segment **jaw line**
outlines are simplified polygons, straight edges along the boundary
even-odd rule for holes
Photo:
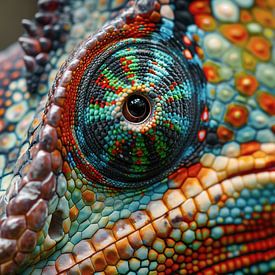
[[[191,200],[195,202],[199,201],[202,193],[210,193],[217,189],[221,190],[221,194],[218,196],[213,196],[211,200],[211,204],[219,204],[223,205],[228,198],[232,197],[237,198],[241,191],[246,188],[249,189],[261,188],[268,184],[275,184],[275,167],[273,162],[274,155],[268,155],[272,158],[271,161],[266,161],[264,168],[255,168],[232,174],[222,180],[210,185],[205,189],[194,196],[188,198],[180,204],[175,206],[160,216],[153,218],[148,215],[145,210],[139,210],[132,213],[137,213],[137,212],[146,217],[144,224],[138,227],[133,226],[133,230],[124,235],[119,238],[112,240],[113,241],[107,239],[99,244],[100,248],[93,247],[93,252],[82,259],[75,262],[68,270],[72,268],[73,266],[82,262],[91,257],[92,257],[108,248],[112,245],[129,237],[137,231],[146,230],[147,227],[157,222],[166,221],[171,224],[171,228],[179,228],[179,225],[173,224],[172,220],[173,212],[181,211],[183,205]],[[81,240],[84,242],[88,242],[91,244],[98,234],[102,234],[103,231],[107,234],[113,230],[101,228],[89,239]],[[115,224],[119,222],[131,222],[131,216],[129,218],[117,221]],[[184,222],[184,216],[188,216],[188,212],[186,215],[182,215],[180,222]],[[193,215],[194,217],[199,210],[197,208]],[[58,271],[59,273],[65,271],[66,270]],[[254,180],[251,181],[253,176]]]

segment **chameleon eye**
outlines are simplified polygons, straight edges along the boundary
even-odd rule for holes
[[[134,123],[138,123],[142,122],[147,119],[151,112],[151,106],[152,108],[150,101],[144,96],[139,94],[135,94],[130,96],[125,100],[125,102],[123,106],[123,114],[126,119],[130,122]]]
[[[195,59],[190,61],[191,49],[187,49],[183,44],[173,37],[169,38],[163,33],[155,31],[157,26],[140,18],[138,22],[128,19],[123,19],[128,23],[123,25],[119,22],[114,23],[86,41],[81,46],[68,60],[62,69],[53,92],[53,105],[49,107],[49,115],[56,104],[60,106],[59,123],[59,135],[67,162],[67,167],[79,173],[90,182],[117,188],[130,187],[141,187],[152,184],[163,179],[171,172],[190,160],[189,156],[197,150],[199,142],[198,135],[201,125],[201,114],[205,104],[204,78],[201,70]],[[187,58],[184,54],[187,50],[189,54]]]

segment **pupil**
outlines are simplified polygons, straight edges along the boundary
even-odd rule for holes
[[[128,100],[127,105],[128,103],[128,109],[132,116],[136,117],[140,117],[143,116],[146,111],[147,107],[147,102],[145,98],[140,96],[136,96],[131,96]]]
[[[129,121],[135,123],[139,123],[145,120],[148,116],[150,112],[150,104],[147,98],[141,95],[136,95],[136,94],[128,97],[128,98],[124,105],[123,110],[124,117]]]

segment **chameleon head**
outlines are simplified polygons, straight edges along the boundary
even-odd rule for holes
[[[260,75],[257,80],[247,66],[238,63],[236,56],[245,44],[237,41],[230,49],[230,44],[242,30],[243,25],[223,24],[240,18],[239,9],[249,12],[252,3],[243,8],[224,0],[211,7],[208,2],[200,1],[171,4],[167,1],[137,1],[94,34],[83,40],[69,56],[59,70],[48,96],[39,127],[35,129],[29,148],[21,158],[30,158],[13,179],[2,207],[2,219],[0,225],[0,264],[2,273],[24,270],[27,274],[39,271],[48,274],[71,272],[86,274],[101,272],[108,274],[181,274],[195,273],[208,274],[233,272],[243,268],[271,271],[274,266],[274,182],[275,144],[271,126],[273,119],[265,114],[274,115],[274,97],[270,92],[275,83],[268,85]],[[274,71],[274,65],[268,64],[269,59],[261,59],[263,48],[256,61]],[[249,46],[257,51],[259,47]],[[216,31],[218,23],[220,32]]]

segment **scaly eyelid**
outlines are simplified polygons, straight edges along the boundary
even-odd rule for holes
[[[178,40],[173,36],[167,34],[171,32],[174,24],[167,24],[167,20],[163,20],[155,14],[160,11],[160,6],[155,6],[154,10],[141,13],[134,9],[130,9],[121,15],[120,19],[110,23],[96,34],[88,38],[72,55],[61,70],[62,72],[57,79],[50,99],[49,112],[46,116],[45,123],[50,123],[54,117],[54,124],[60,128],[59,137],[67,156],[66,166],[70,169],[77,169],[90,183],[100,183],[106,186],[117,188],[135,186],[137,181],[140,187],[151,184],[162,179],[181,165],[188,156],[196,151],[198,146],[190,141],[198,143],[204,141],[206,122],[200,119],[200,115],[205,107],[205,88],[203,75],[199,65],[195,65],[198,60],[196,55],[197,45],[186,34],[182,34],[183,40]],[[137,92],[142,93],[155,94],[157,103],[150,118],[145,122],[139,125],[131,125],[124,121],[121,116],[123,103],[129,95]],[[167,107],[175,109],[175,117],[164,116]],[[164,134],[160,120],[166,121],[169,125],[168,133]],[[55,104],[59,105],[60,115],[52,117],[52,108],[58,109]],[[96,108],[102,108],[106,114],[101,114],[102,121],[98,118]],[[116,133],[124,137],[114,137],[108,126],[115,128]],[[159,151],[162,147],[156,137],[166,143],[164,152]],[[167,158],[169,148],[173,148],[172,154]],[[153,158],[147,154],[151,151],[155,152]],[[176,140],[181,141],[179,146],[174,146]],[[96,125],[105,124],[105,130]],[[109,143],[105,143],[106,135],[109,136]],[[101,92],[98,100],[94,99],[93,90],[97,98]],[[104,99],[104,91],[110,95]],[[164,93],[170,92],[170,100]],[[145,142],[143,148],[136,145]],[[173,93],[180,94],[173,99]],[[65,100],[60,100],[60,92]],[[134,148],[132,153],[126,148]],[[109,116],[106,122],[104,116]],[[164,111],[160,111],[162,105]]]

